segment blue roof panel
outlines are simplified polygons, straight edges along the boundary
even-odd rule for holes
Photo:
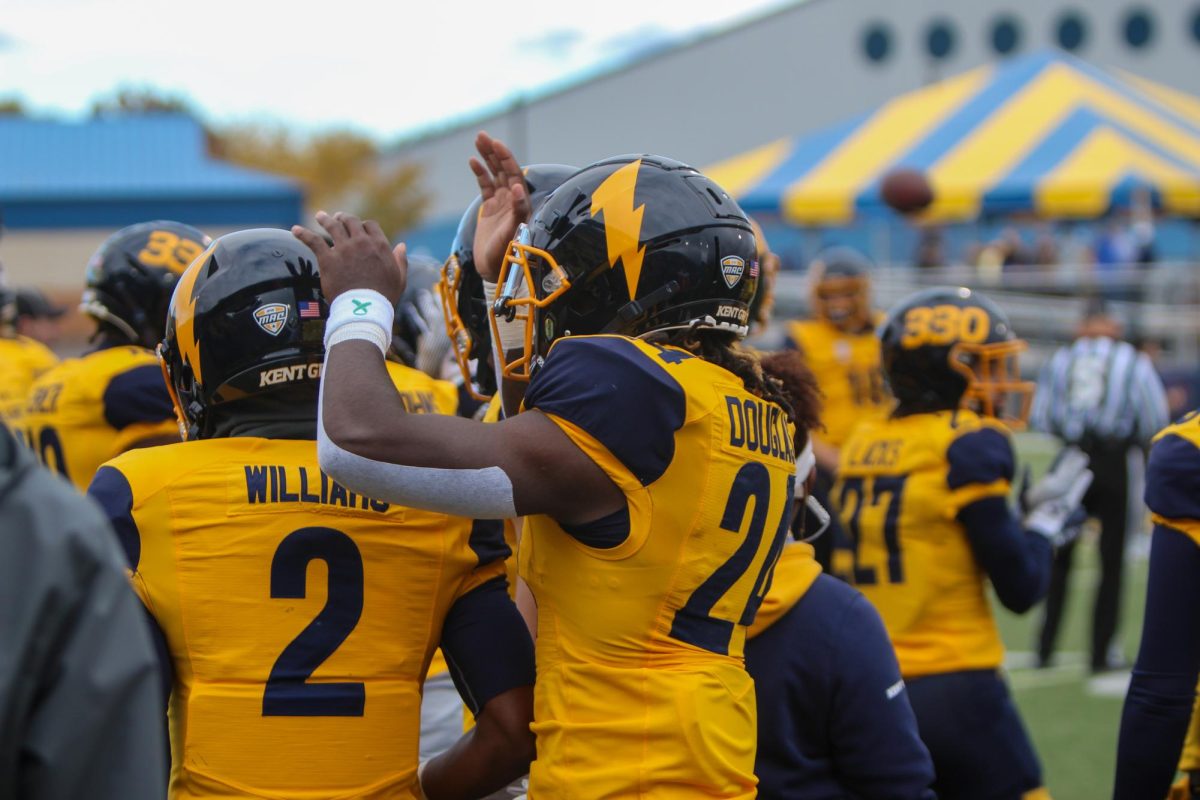
[[[0,203],[55,200],[72,201],[95,199],[129,200],[173,198],[196,200],[228,197],[245,199],[256,197],[299,201],[300,187],[289,179],[228,164],[208,157],[203,128],[193,118],[178,114],[156,113],[100,117],[80,122],[67,122],[10,117],[0,118]]]

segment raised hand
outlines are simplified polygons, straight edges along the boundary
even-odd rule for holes
[[[530,199],[521,168],[510,149],[502,142],[481,131],[476,137],[476,147],[480,158],[470,158],[469,165],[477,180],[482,200],[474,241],[474,256],[476,269],[485,280],[493,282],[497,280],[508,246],[520,224],[528,221],[531,214]]]
[[[394,304],[401,296],[406,285],[407,269],[406,251],[403,242],[392,249],[388,238],[374,220],[363,221],[351,214],[340,212],[330,215],[320,210],[316,215],[316,219],[332,241],[332,245],[322,236],[301,226],[293,226],[291,232],[317,255],[323,294],[330,303],[343,292],[354,289],[371,289],[377,291]]]

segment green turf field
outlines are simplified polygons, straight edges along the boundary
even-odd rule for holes
[[[1095,545],[1085,539],[1078,550],[1060,641],[1058,665],[1042,671],[1030,667],[1036,632],[1040,623],[1040,607],[1021,617],[1010,614],[994,602],[1004,640],[1010,652],[1009,679],[1024,719],[1031,732],[1044,767],[1047,784],[1055,800],[1101,800],[1110,796],[1119,722],[1128,673],[1115,673],[1093,680],[1086,669],[1093,591],[1098,572]],[[1127,558],[1122,621],[1118,635],[1130,664],[1136,654],[1145,593],[1146,563],[1142,557]],[[1031,464],[1035,477],[1044,468],[1053,448],[1047,441],[1033,436],[1019,436],[1016,442],[1020,460]]]

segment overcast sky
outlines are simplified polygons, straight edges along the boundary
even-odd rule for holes
[[[349,124],[384,138],[393,138],[571,78],[651,48],[787,4],[789,0],[526,0],[508,3],[444,0],[336,0],[322,4],[268,0],[208,0],[182,3],[169,0],[4,0],[0,17],[0,98],[18,96],[37,111],[73,114],[85,111],[91,99],[120,85],[149,85],[185,95],[209,117],[221,121],[269,118],[313,128]]]

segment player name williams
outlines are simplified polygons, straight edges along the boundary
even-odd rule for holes
[[[741,398],[725,396],[730,429],[728,442],[731,446],[770,456],[791,463],[795,461],[792,433],[780,406],[753,398]]]
[[[251,505],[270,503],[311,503],[374,511],[382,513],[388,510],[390,504],[360,495],[348,490],[319,470],[300,466],[264,465],[244,465],[246,493],[246,502]]]

